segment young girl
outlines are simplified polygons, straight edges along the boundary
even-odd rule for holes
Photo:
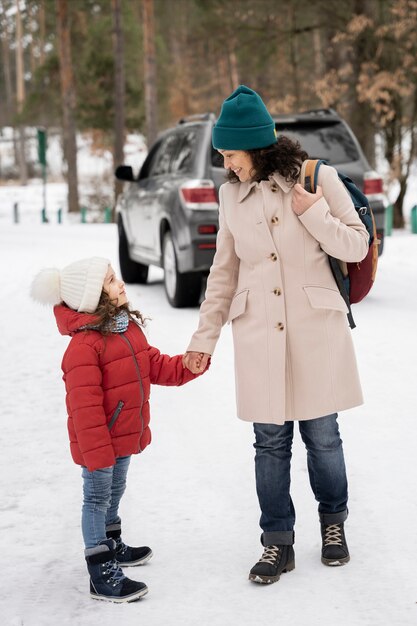
[[[182,356],[168,357],[149,345],[140,327],[144,320],[140,313],[129,308],[124,282],[118,279],[107,258],[92,257],[75,262],[61,270],[55,269],[43,269],[33,280],[31,294],[34,299],[45,304],[52,304],[60,334],[72,336],[64,355],[62,365],[67,395],[68,427],[71,452],[74,462],[82,466],[83,487],[82,530],[85,546],[85,556],[90,577],[90,594],[92,598],[117,602],[135,601],[149,591],[144,583],[133,581],[124,575],[120,566],[142,565],[152,557],[150,547],[130,547],[121,540],[121,520],[118,514],[119,503],[126,487],[126,477],[131,455],[142,452],[151,441],[149,404],[150,384],[181,385],[197,377],[182,365]]]

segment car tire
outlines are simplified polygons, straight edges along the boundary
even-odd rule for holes
[[[380,243],[378,247],[378,256],[381,256],[383,252],[384,248],[384,242],[385,238],[383,234],[380,238]]]
[[[144,284],[147,282],[149,267],[138,262],[132,260],[129,255],[129,248],[126,233],[124,228],[122,216],[119,213],[118,218],[119,252],[119,261],[122,278],[126,283],[133,283]]]
[[[198,306],[201,293],[203,276],[201,272],[197,272],[179,273],[175,248],[171,232],[169,231],[164,235],[162,248],[164,275],[164,285],[167,298],[172,307],[178,308]]]

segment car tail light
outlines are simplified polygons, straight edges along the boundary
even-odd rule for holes
[[[180,187],[180,194],[185,205],[189,209],[199,210],[200,209],[218,209],[217,193],[213,181],[209,180],[189,180]]]
[[[365,195],[379,194],[383,193],[383,181],[381,177],[375,172],[371,171],[372,172],[365,172],[364,176],[363,191]]]
[[[203,250],[206,249],[215,249],[216,247],[216,242],[211,242],[213,243],[204,243],[198,244],[198,248]]]
[[[214,224],[209,224],[207,225],[199,225],[198,228],[198,233],[201,234],[216,234],[217,230],[217,226]]]

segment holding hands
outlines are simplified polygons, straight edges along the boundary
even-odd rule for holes
[[[314,194],[306,191],[303,186],[297,183],[293,188],[292,208],[295,214],[299,216],[306,211],[316,202],[323,196],[322,190],[321,186],[317,186],[316,192]]]
[[[187,352],[183,357],[182,361],[184,367],[186,367],[194,374],[202,373],[207,367],[210,356],[210,354],[203,353],[199,352]]]

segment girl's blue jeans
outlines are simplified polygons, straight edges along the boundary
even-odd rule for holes
[[[90,472],[84,466],[82,470],[83,486],[82,527],[83,538],[86,549],[97,546],[100,542],[106,539],[106,526],[120,522],[118,511],[120,501],[126,487],[126,478],[131,456],[117,458],[115,465],[107,468],[100,469]]]
[[[256,451],[255,460],[256,486],[261,512],[260,525],[263,531],[262,540],[263,545],[291,545],[294,541],[295,510],[290,493],[290,475],[294,422],[286,422],[282,425],[254,423],[254,428],[256,440],[254,446]],[[337,422],[337,413],[319,418],[298,422],[301,436],[307,450],[307,462],[310,484],[317,502],[320,518],[323,523],[337,523],[345,521],[347,517],[348,488],[342,443]]]

